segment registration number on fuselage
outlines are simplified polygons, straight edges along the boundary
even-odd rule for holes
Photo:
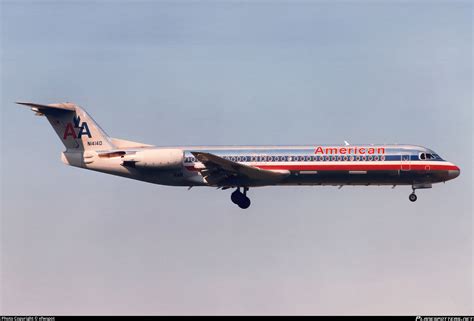
[[[102,145],[103,142],[101,141],[89,141],[87,142],[88,146],[98,146]]]

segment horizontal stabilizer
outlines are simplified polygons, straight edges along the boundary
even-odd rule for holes
[[[71,111],[75,111],[76,109],[76,105],[71,103],[62,103],[45,105],[43,104],[39,104],[27,102],[15,102],[18,104],[27,106],[38,109],[39,111],[47,109],[53,109]]]

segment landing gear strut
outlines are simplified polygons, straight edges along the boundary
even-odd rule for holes
[[[249,198],[246,195],[247,190],[248,192],[248,187],[244,187],[243,190],[243,194],[240,190],[239,186],[231,195],[231,201],[242,209],[246,209],[250,206],[251,202]]]

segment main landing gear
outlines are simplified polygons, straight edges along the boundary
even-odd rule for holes
[[[240,190],[239,186],[231,195],[231,201],[242,209],[246,209],[250,206],[251,202],[249,198],[246,195],[247,190],[248,192],[248,187],[244,187],[243,190],[243,194]]]

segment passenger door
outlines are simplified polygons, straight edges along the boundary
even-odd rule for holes
[[[411,166],[410,155],[406,154],[402,154],[401,157],[401,170],[403,171],[407,171],[411,170]]]

